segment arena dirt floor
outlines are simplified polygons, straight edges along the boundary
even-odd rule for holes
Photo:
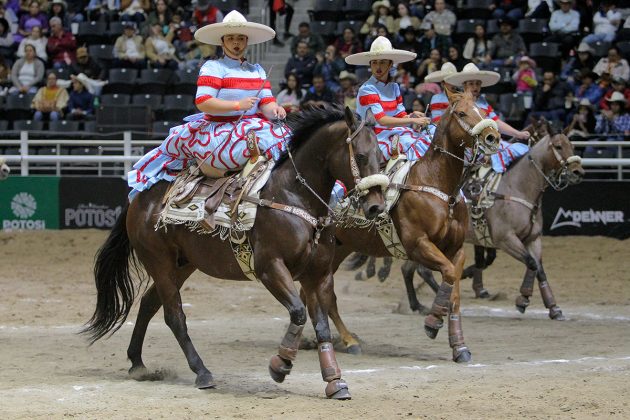
[[[630,265],[629,242],[602,238],[544,238],[546,270],[557,299],[568,320],[564,322],[549,321],[537,291],[525,316],[516,312],[514,305],[524,268],[502,253],[486,276],[486,286],[499,297],[492,301],[474,299],[469,282],[463,283],[464,332],[474,360],[465,366],[453,363],[445,329],[434,342],[424,335],[421,316],[407,311],[397,263],[390,281],[355,281],[351,272],[340,272],[336,278],[340,307],[348,324],[365,343],[362,357],[338,353],[338,360],[353,397],[351,401],[326,400],[315,351],[301,351],[292,373],[283,384],[273,383],[266,370],[288,323],[288,314],[259,283],[220,281],[196,273],[184,286],[182,294],[190,335],[218,384],[218,389],[199,391],[194,386],[194,376],[160,312],[150,326],[145,344],[145,364],[165,377],[161,381],[139,382],[128,378],[126,350],[132,327],[130,322],[115,335],[90,347],[76,332],[91,315],[96,295],[91,274],[93,255],[106,236],[106,231],[75,231],[0,233],[0,416],[4,418],[255,418],[335,419],[340,418],[460,418],[464,419],[511,418],[630,418]],[[429,289],[420,289],[423,302],[429,303]],[[135,307],[129,320],[135,321]]]

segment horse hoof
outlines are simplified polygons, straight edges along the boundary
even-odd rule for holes
[[[365,279],[363,277],[363,272],[358,272],[360,273],[356,273],[355,278],[355,280],[360,281],[364,281]]]
[[[527,306],[516,305],[516,309],[522,314],[524,314],[526,310]]]
[[[275,355],[270,359],[269,370],[270,375],[274,381],[278,383],[282,383],[287,375],[290,373],[292,367],[292,363],[286,361],[277,355]]]
[[[356,344],[353,345],[349,346],[348,346],[346,350],[346,351],[348,354],[357,355],[361,355],[362,353],[362,349],[360,345]]]
[[[131,377],[132,378],[136,380],[141,381],[148,375],[148,371],[146,367],[142,364],[134,366],[132,366],[128,371],[128,372]]]
[[[457,349],[453,349],[453,361],[457,363],[467,363],[471,361],[472,360],[472,356],[470,350],[466,347],[462,347]]]
[[[198,375],[195,382],[195,386],[199,389],[204,389],[215,388],[217,384],[215,384],[211,373],[209,372]]]
[[[485,299],[490,298],[490,293],[485,289],[481,289],[477,294],[477,298]]]
[[[555,306],[551,308],[550,307],[549,314],[550,319],[558,321],[562,321],[566,320],[566,319],[563,314],[559,307]]]
[[[425,325],[424,328],[426,334],[430,339],[434,339],[437,337],[439,330],[438,328],[435,328]]]
[[[352,398],[349,392],[347,384],[344,380],[340,379],[336,379],[328,383],[326,387],[325,391],[327,398],[331,399],[342,400],[348,400]]]
[[[528,298],[521,295],[517,297],[515,305],[517,310],[522,314],[525,313],[526,309],[529,304],[530,303]]]

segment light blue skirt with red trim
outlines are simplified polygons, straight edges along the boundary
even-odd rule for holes
[[[499,151],[495,154],[491,155],[492,169],[498,173],[504,173],[511,163],[527,153],[530,149],[527,145],[520,143],[511,143],[501,140],[500,142]]]
[[[399,151],[407,156],[407,159],[413,161],[423,157],[431,144],[432,138],[428,132],[423,131],[419,132],[407,127],[375,127],[375,131],[379,146],[386,162],[392,157],[392,145],[391,136],[397,134],[399,137]]]
[[[161,180],[173,181],[179,172],[197,160],[204,160],[204,164],[208,164],[220,170],[238,170],[244,167],[250,156],[246,143],[246,135],[251,129],[257,133],[259,150],[269,159],[277,160],[290,140],[291,133],[286,126],[275,126],[269,121],[258,116],[244,117],[240,122],[219,122],[206,120],[202,114],[197,114],[193,120],[181,125],[171,128],[168,136],[160,146],[150,151],[138,161],[128,175],[128,184],[132,189],[129,195],[130,201],[140,191],[146,190]]]

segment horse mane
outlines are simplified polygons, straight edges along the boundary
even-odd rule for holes
[[[291,140],[286,147],[294,154],[313,134],[313,133],[323,126],[335,122],[345,120],[345,115],[344,110],[341,106],[335,105],[327,105],[323,106],[307,106],[300,112],[292,113],[287,116],[287,124],[292,132]],[[284,151],[276,162],[276,169],[288,158],[288,152]]]

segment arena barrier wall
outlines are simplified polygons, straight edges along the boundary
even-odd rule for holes
[[[11,177],[0,183],[0,223],[3,230],[68,229],[94,228],[110,229],[126,203],[128,190],[125,180],[118,178],[86,177],[32,177]],[[569,235],[599,235],[623,239],[630,238],[630,183],[596,181],[579,184],[558,192],[548,189],[545,194],[543,204],[544,234],[556,236]]]

